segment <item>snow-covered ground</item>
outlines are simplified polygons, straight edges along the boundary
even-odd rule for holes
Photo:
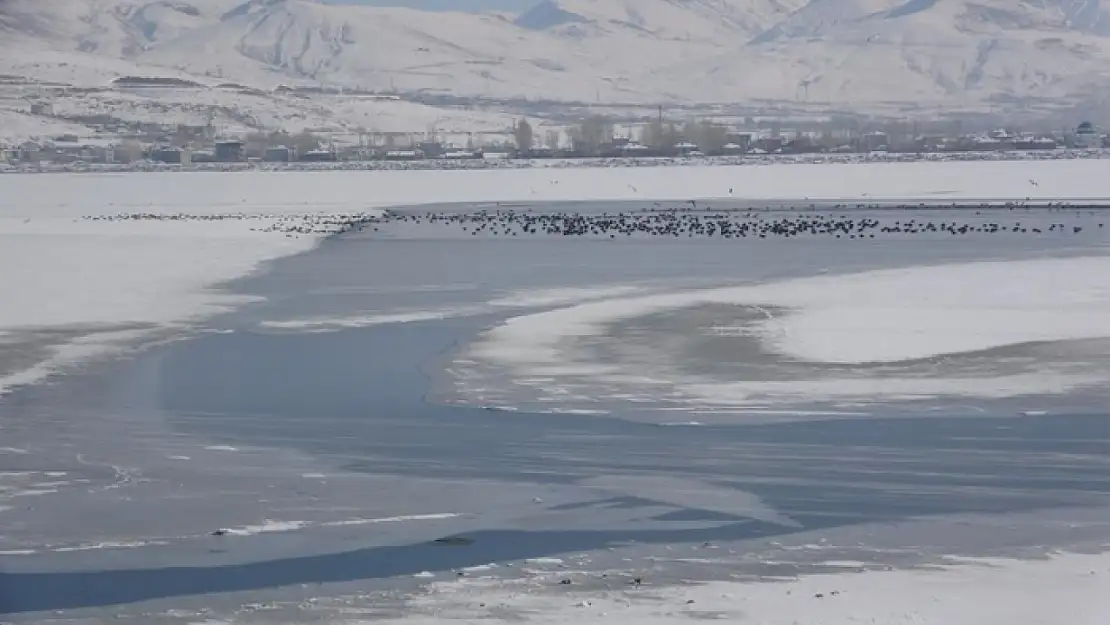
[[[558,389],[561,381],[591,379],[636,385],[632,369],[647,388],[656,388],[666,379],[703,405],[783,405],[792,401],[858,401],[882,398],[922,398],[942,395],[990,398],[1061,393],[1080,387],[1110,384],[1098,367],[1058,371],[1042,365],[1036,372],[970,374],[967,370],[948,374],[938,365],[929,376],[909,375],[899,378],[862,376],[858,372],[810,380],[753,380],[714,383],[698,378],[678,380],[672,371],[652,371],[652,362],[599,364],[577,352],[575,339],[603,334],[607,326],[626,319],[713,304],[746,307],[765,312],[765,318],[736,330],[757,337],[765,350],[798,362],[838,365],[856,365],[916,361],[1037,342],[1072,341],[1110,337],[1110,256],[1025,261],[960,263],[800,279],[753,286],[613,297],[515,317],[492,329],[466,351],[466,358],[503,365],[521,379],[543,380],[544,387]]]
[[[432,584],[426,594],[409,603],[412,612],[393,622],[417,625],[444,623],[533,623],[539,625],[573,622],[578,624],[661,625],[706,620],[757,625],[853,625],[857,624],[912,625],[1102,625],[1110,608],[1110,560],[1100,555],[1058,554],[1050,559],[1027,561],[1001,560],[967,560],[921,570],[861,572],[846,562],[843,574],[754,582],[719,582],[673,587],[634,586],[614,575],[610,590],[582,592],[573,589],[585,580],[564,570],[514,582],[478,580]],[[571,586],[559,585],[559,579],[571,579]]]
[[[1047,161],[975,160],[946,160],[915,162],[809,162],[805,159],[783,163],[770,158],[741,166],[706,166],[692,160],[674,161],[675,167],[636,166],[620,159],[597,168],[596,161],[573,167],[543,166],[547,161],[524,162],[537,167],[507,167],[476,171],[451,171],[408,169],[381,171],[320,171],[270,172],[251,170],[241,177],[213,178],[201,173],[130,177],[138,196],[126,204],[129,208],[173,206],[175,210],[212,204],[214,210],[263,210],[275,201],[283,212],[327,212],[335,208],[392,206],[439,202],[528,202],[597,200],[780,199],[832,199],[855,203],[911,199],[935,204],[965,200],[1077,200],[1110,198],[1110,184],[1104,179],[1105,160],[1074,158]],[[117,200],[101,201],[121,178],[117,175],[96,175],[86,178],[22,177],[16,188],[26,189],[27,198],[20,198],[21,211],[33,211],[26,216],[56,214],[59,207],[65,207],[65,216],[119,212],[124,204]],[[272,182],[286,194],[258,196]],[[174,197],[165,190],[190,189],[190,194]],[[192,201],[193,193],[203,193],[200,202]],[[6,189],[13,178],[0,179]],[[342,198],[335,206],[330,198]]]
[[[52,118],[31,115],[17,110],[6,110],[0,106],[0,143],[17,145],[25,141],[59,136],[65,134],[75,134],[79,136],[86,136],[90,134],[91,129],[83,125]]]
[[[434,128],[442,133],[503,132],[507,137],[515,118],[511,114],[477,109],[439,108],[402,100],[319,95],[309,98],[262,92],[242,92],[228,88],[197,88],[193,89],[109,90],[65,95],[52,100],[55,115],[64,116],[106,115],[129,122],[133,122],[203,126],[212,118],[213,123],[227,133],[236,134],[252,131],[282,131],[293,133],[331,129],[346,131],[422,133]]]
[[[241,135],[251,132],[285,131],[292,134],[307,131],[329,135],[333,133],[432,133],[463,145],[469,133],[478,133],[487,138],[496,135],[503,139],[511,138],[511,128],[516,119],[511,113],[479,107],[438,107],[397,99],[331,95],[307,97],[229,87],[157,88],[136,89],[108,88],[63,91],[49,95],[50,114],[30,115],[28,99],[44,98],[42,89],[31,85],[0,85],[0,144],[15,144],[28,139],[49,139],[68,132],[85,138],[94,134],[91,128],[66,120],[84,117],[105,116],[128,123],[200,126],[209,125],[226,135]],[[536,131],[541,138],[549,127],[536,123]]]
[[[165,328],[242,303],[242,299],[207,290],[211,285],[252,271],[262,259],[307,250],[312,244],[310,237],[291,238],[248,230],[265,221],[194,221],[187,223],[157,222],[116,223],[77,221],[65,218],[0,218],[0,290],[7,294],[0,315],[0,327],[9,337],[46,328],[81,330],[82,336],[73,342],[51,345],[48,360],[27,371],[0,371],[0,393],[10,384],[31,382],[49,374],[54,365],[94,355],[108,346],[103,339],[134,340],[138,333],[118,334],[117,327]]]
[[[494,204],[566,200],[673,200],[726,198],[920,198],[1069,199],[1110,197],[1110,184],[1101,161],[1071,161],[716,168],[518,170],[437,172],[64,175],[50,176],[11,175],[0,178],[0,361],[0,385],[23,383],[151,334],[185,330],[190,324],[243,302],[218,290],[218,284],[256,270],[263,262],[310,249],[323,235],[318,232],[298,233],[285,226],[317,223],[335,216],[370,213],[386,206],[455,201]],[[965,563],[951,569],[867,573],[775,583],[739,581],[675,588],[627,587],[578,595],[574,584],[563,593],[549,590],[558,581],[509,583],[478,580],[439,585],[411,604],[411,623],[502,621],[521,616],[539,624],[574,621],[665,624],[696,618],[719,618],[770,625],[800,623],[966,623],[970,625],[1056,625],[1064,605],[1068,624],[1101,624],[1109,610],[1110,565],[1105,556],[1067,555],[1045,561]],[[726,298],[799,308],[800,314],[782,321],[790,331],[767,333],[773,347],[802,359],[863,361],[908,358],[1043,339],[1080,339],[1107,335],[1100,320],[1110,317],[1106,259],[1092,259],[932,268],[855,275],[845,279],[818,278],[725,292]],[[516,353],[531,358],[581,323],[593,302],[559,310],[558,323],[532,323],[516,340]],[[28,345],[46,346],[46,356],[11,364],[2,360],[11,345]],[[939,276],[958,285],[922,294],[905,283]],[[892,305],[912,328],[910,333],[880,322]],[[844,333],[875,332],[871,341],[845,352]],[[85,220],[121,213],[142,213],[167,219]],[[543,305],[573,304],[557,294],[546,294]],[[50,330],[70,330],[59,338],[26,338]],[[597,311],[604,320],[620,309],[607,302]],[[641,306],[633,293],[613,293]],[[536,301],[518,298],[505,305],[525,305]]]

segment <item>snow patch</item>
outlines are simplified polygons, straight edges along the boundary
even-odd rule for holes
[[[862,623],[944,623],[948,625],[1001,625],[1058,623],[1065,605],[1068,625],[1102,625],[1110,608],[1110,594],[1104,592],[1110,580],[1110,557],[1106,555],[1060,554],[1044,560],[969,559],[921,570],[872,571],[815,575],[771,581],[723,581],[673,586],[624,586],[601,591],[562,586],[545,576],[510,581],[470,578],[432,584],[424,593],[411,599],[403,618],[376,622],[428,625],[458,622],[498,624],[516,622],[517,615],[526,613],[529,623],[551,625],[572,622],[582,625],[606,624],[671,625],[698,620],[785,625],[804,623],[847,625]]]
[[[88,551],[94,551],[108,549],[132,549],[153,546],[165,545],[170,543],[163,541],[153,540],[151,541],[109,541],[54,548],[49,550],[56,553]]]
[[[462,513],[430,513],[432,514],[409,515],[375,518],[360,518],[335,521],[318,522],[301,520],[288,521],[274,520],[266,520],[262,523],[231,528],[222,529],[223,534],[235,536],[250,536],[261,534],[291,532],[313,527],[347,527],[388,523],[398,523],[414,521],[428,521],[448,519],[462,516]]]
[[[607,326],[624,319],[707,304],[726,304],[788,311],[759,322],[755,331],[766,349],[800,361],[844,364],[897,363],[1037,342],[1072,341],[1110,336],[1110,288],[1104,276],[1110,275],[1110,257],[1098,257],[952,264],[799,279],[761,285],[687,291],[596,301],[512,318],[487,332],[466,351],[466,358],[510,367],[515,378],[563,379],[570,377],[631,381],[620,366],[587,361],[572,350],[573,338],[603,335]],[[718,385],[689,380],[683,390],[711,403],[738,404],[784,397],[818,399],[871,398],[911,398],[949,394],[995,397],[1062,392],[1106,381],[1102,374],[1044,370],[1036,373],[992,376],[878,378],[867,376],[803,381],[747,381]]]

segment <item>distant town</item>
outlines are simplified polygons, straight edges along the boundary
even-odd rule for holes
[[[1007,128],[975,133],[918,134],[902,128],[898,131],[802,130],[781,127],[744,129],[710,121],[668,122],[660,116],[658,120],[621,125],[606,117],[591,117],[573,125],[539,133],[526,118],[496,137],[470,137],[464,145],[454,145],[429,133],[367,132],[357,134],[254,132],[238,136],[223,136],[212,126],[125,124],[111,118],[80,120],[100,128],[102,135],[90,138],[67,134],[11,145],[0,144],[0,163],[22,167],[38,165],[124,165],[142,163],[188,166],[216,163],[291,163],[505,159],[688,158],[759,155],[866,154],[928,154],[1102,149],[1110,146],[1110,138],[1090,122],[1083,122],[1072,130],[1038,134]]]

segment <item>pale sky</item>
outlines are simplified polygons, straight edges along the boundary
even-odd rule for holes
[[[386,6],[403,6],[433,10],[462,10],[467,11],[498,10],[522,12],[539,3],[540,0],[328,0],[329,2]]]

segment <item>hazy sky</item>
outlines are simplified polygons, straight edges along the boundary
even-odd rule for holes
[[[383,6],[404,6],[416,8],[435,10],[462,10],[466,11],[495,10],[503,10],[521,12],[539,3],[540,0],[327,0],[338,3],[365,4]]]

